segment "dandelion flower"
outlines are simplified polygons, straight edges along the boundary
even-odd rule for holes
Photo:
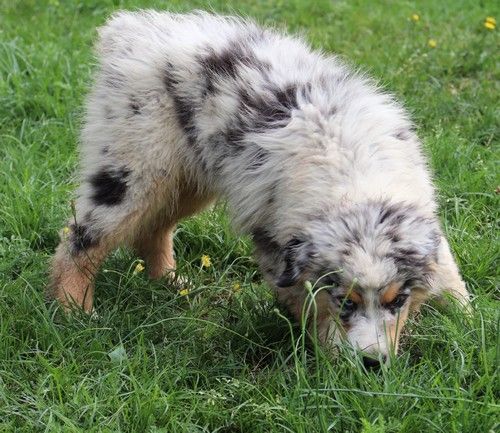
[[[66,236],[69,235],[70,231],[70,228],[66,226],[67,227],[64,227],[62,231],[64,232],[62,233]]]
[[[145,269],[145,267],[142,262],[138,262],[133,272],[133,275],[136,275],[141,272]]]
[[[235,282],[232,286],[232,290],[235,292],[239,292],[241,290],[241,286],[239,282]]]
[[[437,44],[437,41],[434,39],[429,39],[428,42],[428,46],[431,48],[436,48]]]
[[[208,268],[212,265],[211,258],[207,255],[202,255],[201,260],[201,264],[202,268]]]
[[[188,295],[189,294],[189,290],[188,288],[184,288],[178,291],[179,295],[184,297]]]
[[[420,20],[420,16],[417,14],[412,14],[411,17],[411,19],[415,22],[419,21]]]
[[[496,27],[496,19],[493,17],[486,17],[484,24],[484,27],[488,29],[489,30],[494,30]]]

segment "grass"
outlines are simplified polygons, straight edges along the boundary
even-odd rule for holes
[[[410,321],[400,358],[378,372],[365,372],[357,359],[345,355],[333,360],[316,348],[305,349],[303,335],[280,314],[251,257],[251,243],[232,234],[222,205],[182,224],[175,239],[181,274],[190,277],[196,287],[186,298],[165,282],[150,282],[143,274],[133,275],[137,258],[122,249],[109,258],[97,280],[97,319],[79,315],[65,319],[43,301],[48,261],[59,239],[57,234],[70,211],[69,202],[75,187],[76,147],[82,103],[90,81],[93,64],[91,49],[96,29],[114,9],[137,7],[138,2],[102,0],[0,0],[0,432],[265,432],[494,432],[500,426],[498,258],[498,150],[499,35],[483,26],[486,15],[500,19],[500,5],[493,0],[351,1],[259,0],[234,2],[212,1],[142,1],[140,5],[182,11],[210,7],[218,11],[242,13],[305,35],[315,46],[338,53],[377,78],[407,104],[430,155],[439,191],[442,221],[471,292],[475,295],[475,314],[469,324],[455,308],[426,307],[420,316]],[[213,266],[202,269],[199,258],[204,254],[211,256]],[[437,40],[435,49],[427,46],[430,38]],[[415,22],[409,18],[416,12],[421,18]]]

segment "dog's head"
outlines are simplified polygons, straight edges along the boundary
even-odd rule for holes
[[[369,365],[378,363],[378,359],[386,359],[391,351],[397,352],[399,336],[409,313],[428,297],[431,289],[433,266],[437,259],[440,236],[439,226],[435,218],[421,216],[414,207],[403,204],[390,204],[386,202],[371,202],[353,206],[349,210],[316,217],[302,233],[294,237],[282,248],[280,273],[274,275],[274,282],[279,298],[299,320],[304,318],[304,312],[307,308],[307,292],[304,286],[305,281],[311,281],[318,335],[321,340],[335,342],[346,340],[354,347],[363,352],[365,363]]]

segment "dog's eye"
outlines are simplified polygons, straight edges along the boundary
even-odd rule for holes
[[[351,315],[357,308],[357,304],[355,302],[348,298],[342,297],[338,297],[337,300],[339,304],[340,310],[340,316],[344,319]]]
[[[402,307],[405,303],[409,296],[408,294],[399,294],[393,301],[387,304],[386,303],[386,307],[392,310],[398,309]]]

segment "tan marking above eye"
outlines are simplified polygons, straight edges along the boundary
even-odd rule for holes
[[[401,287],[401,283],[392,283],[387,286],[387,287],[383,292],[380,297],[380,300],[381,304],[389,304],[393,302],[398,295]]]
[[[360,294],[353,290],[350,290],[350,291],[346,293],[346,297],[356,304],[361,304],[362,302],[362,298]]]

